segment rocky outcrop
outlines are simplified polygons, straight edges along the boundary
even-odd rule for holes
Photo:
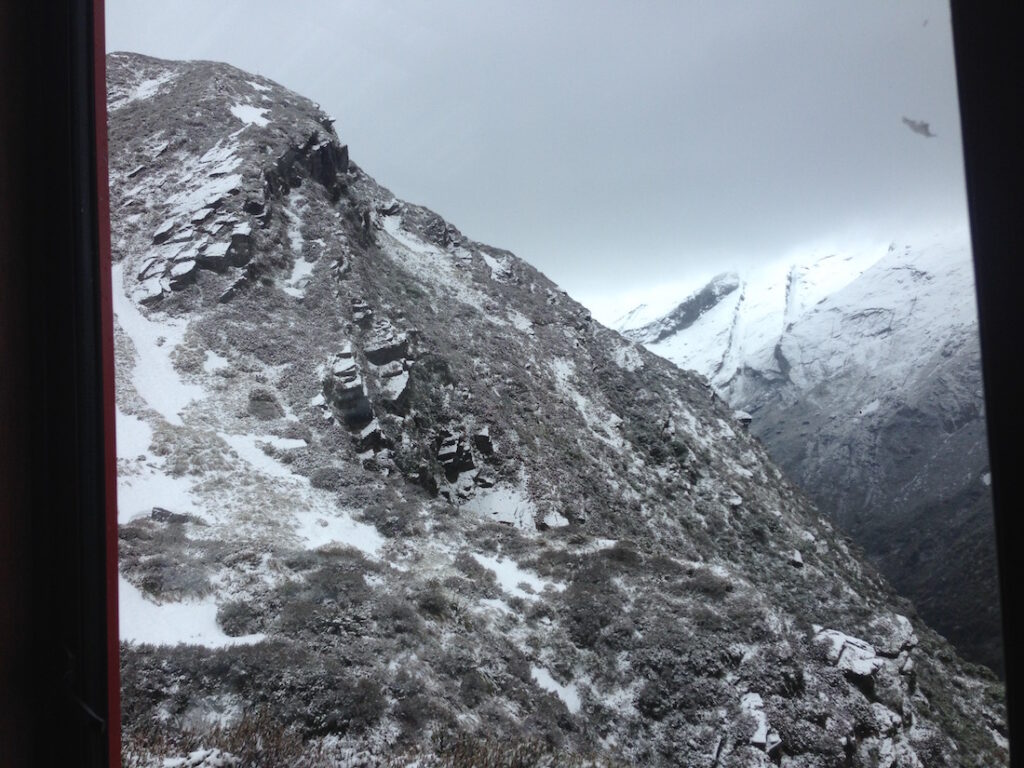
[[[274,165],[264,171],[267,197],[280,198],[303,183],[303,178],[307,177],[323,186],[334,201],[339,199],[344,190],[343,178],[349,167],[348,148],[338,144],[330,138],[322,139],[319,131],[313,131],[301,145],[291,146],[279,157]]]
[[[465,437],[459,434],[453,434],[445,430],[441,430],[437,438],[437,459],[442,467],[449,482],[455,482],[460,474],[475,469],[476,465],[474,462],[471,450]]]
[[[677,306],[672,312],[645,329],[645,339],[653,337],[653,344],[662,341],[691,327],[700,317],[719,304],[721,300],[741,288],[741,282],[738,276],[732,273],[724,273],[717,276],[702,289]]]
[[[364,353],[368,361],[377,366],[385,366],[391,363],[400,362],[408,357],[409,351],[409,343],[406,334],[395,331],[387,321],[380,321],[364,344]]]
[[[323,379],[323,394],[328,404],[337,414],[341,422],[351,429],[362,429],[374,420],[374,408],[367,395],[351,345],[336,354]]]

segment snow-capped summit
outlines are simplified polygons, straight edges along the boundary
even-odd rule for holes
[[[775,346],[784,336],[788,326],[828,296],[855,280],[869,267],[885,255],[887,245],[874,245],[842,253],[812,253],[796,261],[777,261],[763,267],[719,275],[663,316],[638,323],[639,313],[631,312],[615,324],[626,335],[679,365],[707,376],[718,389],[727,390],[741,368],[752,365],[766,371],[774,368]]]
[[[752,414],[751,430],[765,442],[773,456],[864,549],[896,586],[913,599],[925,617],[952,639],[970,657],[1000,670],[1002,664],[989,491],[982,481],[987,465],[973,279],[968,233],[961,229],[870,248],[836,253],[794,264],[778,263],[732,280],[735,290],[722,291],[718,279],[683,302],[675,312],[624,333],[684,368],[702,372],[731,404]],[[676,316],[692,318],[688,323],[675,323]]]

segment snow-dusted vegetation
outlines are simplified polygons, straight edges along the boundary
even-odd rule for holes
[[[958,658],[831,529],[706,384],[603,327],[539,272],[509,253],[472,241],[428,209],[397,200],[353,163],[319,108],[292,92],[222,64],[165,62],[127,53],[109,56],[111,174],[118,370],[124,762],[134,766],[303,765],[503,766],[644,765],[998,765],[1006,762],[1001,687]]]

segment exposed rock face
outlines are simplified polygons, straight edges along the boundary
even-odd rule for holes
[[[347,344],[343,351],[336,355],[323,380],[323,393],[327,403],[336,411],[341,421],[347,426],[354,429],[362,429],[372,422],[374,415],[373,406],[367,395],[351,346]]]
[[[626,334],[680,365],[705,373],[734,406],[750,412],[752,432],[764,441],[774,459],[828,512],[900,591],[912,599],[925,618],[971,659],[1002,671],[1001,633],[982,391],[970,255],[966,233],[958,232],[929,241],[846,257],[831,256],[810,265],[739,282],[739,289],[724,294],[720,277],[674,313]],[[702,314],[683,328],[672,319],[696,303]],[[714,304],[699,297],[719,297]]]
[[[703,382],[601,326],[540,273],[511,254],[471,241],[434,213],[396,199],[343,156],[328,119],[307,99],[223,64],[166,62],[119,53],[109,58],[111,172],[117,321],[124,714],[126,744],[147,764],[192,753],[230,762],[238,746],[278,750],[264,764],[309,764],[315,753],[327,764],[440,766],[444,760],[518,749],[524,765],[570,764],[578,757],[599,765],[998,765],[1007,762],[1000,685],[962,662],[835,533]],[[212,248],[245,222],[251,227],[249,263],[196,271],[194,282],[172,291],[165,278],[178,253]],[[181,223],[164,243],[153,244],[153,231],[170,217]]]
[[[741,282],[736,274],[725,273],[716,277],[704,287],[679,305],[666,316],[645,327],[645,335],[655,343],[662,341],[689,328],[707,312],[712,309],[728,296],[741,287]]]
[[[339,180],[339,176],[347,171],[349,162],[347,146],[340,146],[329,138],[322,140],[319,131],[314,130],[302,144],[288,147],[278,159],[275,165],[265,171],[266,189],[269,197],[280,197],[301,186],[304,176],[320,183],[335,202],[343,191],[343,185]]]

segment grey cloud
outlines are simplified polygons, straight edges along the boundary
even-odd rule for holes
[[[770,258],[798,244],[851,229],[889,237],[965,217],[957,103],[947,5],[931,1],[834,3],[562,2],[227,2],[108,0],[108,46],[172,58],[211,58],[259,72],[319,101],[332,116],[354,159],[399,196],[433,207],[475,238],[512,249],[581,297],[607,295],[715,267]],[[925,115],[937,138],[925,143],[899,122],[904,115]]]

